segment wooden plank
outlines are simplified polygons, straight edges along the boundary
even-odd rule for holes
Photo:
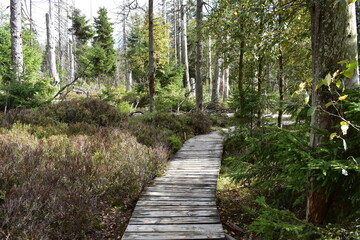
[[[140,200],[137,202],[137,206],[213,206],[216,204],[215,199],[210,200],[206,201],[196,201],[176,200],[158,200],[154,201],[152,200],[148,200],[142,199],[144,200]]]
[[[225,237],[216,206],[216,189],[223,150],[222,145],[223,138],[217,132],[209,134],[198,136],[187,141],[170,162],[164,176],[156,178],[149,186],[145,188],[135,208],[129,224],[122,238],[123,240],[136,239],[160,240],[181,239],[225,239]]]
[[[150,218],[146,218],[148,217],[142,218],[134,218],[136,217],[131,218],[130,223],[128,223],[132,225],[147,224],[203,224],[220,223],[219,218],[216,216],[196,217],[193,216],[189,217],[170,217]]]
[[[130,225],[128,226],[126,231],[131,232],[202,232],[206,233],[217,232],[221,232],[222,228],[221,224],[191,224],[165,225],[152,225],[148,224],[150,225]]]
[[[150,206],[138,205],[140,206],[136,206],[135,210],[174,210],[217,210],[217,208],[215,205],[203,206],[193,205],[175,206],[168,206],[164,205],[158,206]]]
[[[172,232],[171,234],[167,233],[139,233],[125,232],[124,236],[121,238],[124,240],[177,240],[184,239],[188,240],[191,239],[202,240],[215,239],[222,240],[220,239],[225,239],[224,233],[213,232],[209,233],[195,232],[190,233],[190,232],[185,233],[183,232]]]
[[[142,199],[146,200],[157,201],[167,200],[170,201],[179,201],[177,200],[186,201],[213,201],[217,198],[215,196],[209,197],[195,198],[197,197],[186,197],[168,196],[156,196],[142,195]]]
[[[142,196],[161,196],[178,197],[185,198],[189,197],[196,198],[202,198],[211,197],[215,195],[211,192],[206,193],[188,192],[179,193],[177,192],[158,192],[150,191],[142,194]]]
[[[173,217],[192,216],[196,216],[194,217],[202,216],[206,217],[207,216],[218,216],[218,212],[215,208],[214,210],[176,210],[174,211],[170,210],[166,210],[158,211],[160,210],[138,211],[134,211],[132,216],[135,217]]]

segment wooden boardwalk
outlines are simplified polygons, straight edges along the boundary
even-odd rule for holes
[[[144,239],[152,240],[199,239],[225,239],[223,229],[221,224],[216,206],[216,188],[223,146],[223,139],[218,132],[213,132],[209,134],[197,136],[188,140],[169,163],[167,170],[164,176],[156,178],[151,185],[144,190],[136,206],[128,226],[122,238],[123,240]]]

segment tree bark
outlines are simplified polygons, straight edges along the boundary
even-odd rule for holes
[[[219,89],[220,91],[219,81],[220,63],[221,60],[217,57],[215,61],[215,65],[214,74],[212,85],[213,86],[212,90],[212,94],[211,101],[213,106],[216,107],[218,106],[219,100]]]
[[[181,30],[182,38],[181,36],[182,42],[182,64],[184,65],[185,85],[187,88],[189,93],[190,92],[192,91],[190,83],[189,68],[188,54],[187,39],[187,31],[186,12],[186,4],[184,0],[181,0],[181,26],[182,26]]]
[[[149,24],[149,73],[149,85],[150,109],[149,107],[150,112],[154,112],[155,102],[154,96],[155,94],[155,87],[154,83],[155,79],[155,68],[154,63],[155,65],[154,56],[154,47],[153,18],[153,0],[149,0],[149,18],[148,16]]]
[[[208,57],[208,92],[209,94],[212,93],[212,81],[213,83],[212,76],[212,48],[211,44],[212,46],[211,36],[209,36],[208,41],[208,52],[209,50]]]
[[[133,85],[131,75],[131,70],[129,67],[127,56],[126,57],[127,51],[127,42],[126,25],[126,19],[124,14],[123,25],[123,52],[124,64],[124,68],[126,87],[126,91],[132,91]]]
[[[244,86],[243,88],[244,82],[244,63],[245,45],[245,40],[243,39],[241,39],[240,47],[239,64],[238,88],[239,94],[239,99],[240,117],[242,119],[244,119],[245,113],[245,99]]]
[[[53,77],[54,85],[58,85],[60,82],[56,66],[56,56],[55,52],[54,35],[53,16],[52,10],[53,12],[52,0],[49,0],[49,13],[46,14],[47,35],[47,42],[48,54],[49,68],[52,79]]]
[[[311,118],[311,126],[310,145],[315,148],[320,144],[328,141],[330,135],[320,135],[316,134],[316,129],[326,130],[329,134],[334,131],[332,127],[338,124],[338,119],[321,110],[325,108],[325,104],[333,100],[328,88],[324,86],[316,90],[316,86],[328,73],[332,74],[341,67],[338,62],[344,60],[358,60],[357,51],[357,33],[356,24],[355,3],[335,2],[332,0],[310,0],[312,45],[312,69],[313,73],[312,92],[312,107],[316,109]],[[308,191],[306,217],[309,222],[319,224],[323,222],[330,206],[331,201],[326,197],[324,187],[319,187],[313,172],[311,172],[308,181]],[[359,83],[358,69],[356,69],[354,76],[350,79],[344,79],[344,86],[348,88],[354,86]],[[336,111],[330,107],[326,111]]]
[[[23,60],[22,37],[22,33],[21,12],[21,8],[22,8],[20,0],[11,0],[10,5],[11,17],[10,15],[11,35],[11,45],[12,61],[12,65],[14,72],[16,80],[19,81],[22,79],[22,75],[24,70],[23,64],[24,64]]]
[[[201,0],[197,0],[196,11],[196,108],[198,112],[202,111],[203,107],[203,95],[202,76],[201,72],[202,62],[202,11],[203,1]]]
[[[262,115],[262,111],[261,107],[262,103],[262,95],[263,89],[262,91],[263,79],[263,74],[264,60],[264,56],[261,54],[258,61],[258,72],[257,81],[258,99],[259,102],[258,105],[257,119],[258,117],[257,126],[258,127],[262,126],[261,125]]]
[[[229,75],[230,71],[229,67],[226,67],[224,70],[224,75],[223,77],[224,81],[223,79],[224,86],[223,97],[223,101],[226,102],[228,98],[229,94]]]
[[[284,81],[284,69],[283,58],[283,54],[281,48],[281,46],[279,46],[278,58],[279,70],[278,74],[279,100],[279,106],[277,123],[279,128],[283,127],[282,126],[283,107],[284,95],[284,89],[283,85]]]

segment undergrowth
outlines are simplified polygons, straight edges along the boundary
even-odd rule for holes
[[[35,109],[13,109],[2,119],[3,127],[0,131],[0,238],[11,239],[111,239],[118,238],[124,230],[135,202],[144,186],[156,176],[162,173],[166,161],[170,155],[180,148],[185,140],[197,134],[210,132],[211,121],[206,116],[198,114],[183,114],[179,115],[162,113],[145,114],[141,116],[131,117],[104,101],[97,99],[82,99],[63,102]]]
[[[222,168],[223,174],[237,186],[237,195],[246,192],[251,192],[249,199],[253,200],[250,205],[243,196],[238,202],[242,205],[238,211],[247,216],[247,221],[239,223],[241,227],[247,230],[249,237],[253,232],[260,239],[360,239],[360,218],[359,199],[360,190],[358,186],[360,175],[358,162],[360,155],[356,146],[359,142],[358,133],[351,130],[347,137],[348,149],[344,151],[343,142],[335,140],[328,143],[315,150],[308,147],[308,129],[294,126],[289,130],[272,127],[267,127],[249,132],[246,128],[239,128],[232,133],[225,144],[225,156]],[[331,196],[332,205],[323,226],[315,226],[304,221],[305,217],[307,189],[307,180],[310,172],[314,173],[321,186],[325,186],[329,197]],[[232,221],[239,221],[235,217]],[[226,209],[226,205],[221,207]]]

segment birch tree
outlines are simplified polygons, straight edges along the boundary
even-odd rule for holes
[[[53,11],[53,5],[52,0],[49,0],[49,11],[46,15],[47,36],[47,42],[48,58],[48,62],[50,74],[53,79],[54,85],[58,85],[60,83],[60,79],[57,71],[56,64],[55,43],[54,37],[55,37],[54,25],[53,20],[54,16]]]
[[[16,80],[21,80],[21,76],[23,73],[24,68],[23,65],[24,64],[23,60],[22,37],[21,11],[22,6],[21,5],[21,0],[11,0],[10,3],[10,15],[11,37],[11,45],[12,61],[12,65]]]
[[[189,68],[188,52],[187,41],[187,28],[186,9],[186,4],[185,0],[181,0],[181,27],[181,32],[182,38],[181,36],[182,42],[182,61],[184,68],[185,81],[185,85],[187,88],[190,93],[192,91],[190,83]]]

